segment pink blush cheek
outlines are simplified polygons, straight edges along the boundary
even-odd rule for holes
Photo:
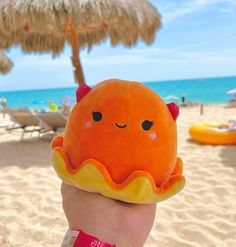
[[[152,140],[153,138],[153,140],[157,138],[157,134],[156,133],[152,133],[149,135]]]
[[[86,128],[90,128],[92,125],[93,124],[89,121],[86,121],[84,125]]]

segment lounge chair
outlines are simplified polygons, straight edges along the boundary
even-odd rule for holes
[[[37,116],[42,122],[45,132],[52,130],[55,134],[56,133],[60,130],[58,129],[64,129],[66,125],[67,119],[67,117],[63,114],[59,112],[49,112],[47,113],[41,113],[37,114]],[[46,127],[45,125],[46,123]]]
[[[10,122],[9,116],[7,113],[6,116],[0,118],[0,129],[4,129],[5,130],[6,128],[13,127],[14,125],[14,124],[11,120]],[[1,114],[1,109],[0,112]]]
[[[235,108],[236,106],[236,100],[232,100],[228,101],[227,106],[226,104],[225,108]]]
[[[7,108],[7,112],[10,116],[11,119],[14,123],[13,127],[6,128],[7,131],[10,131],[18,129],[22,129],[23,131],[21,136],[21,140],[23,140],[24,136],[25,133],[29,133],[38,132],[38,137],[39,137],[42,130],[43,129],[41,125],[40,126],[40,121],[37,116],[33,115],[33,113],[28,109],[27,108],[23,109],[17,109]]]

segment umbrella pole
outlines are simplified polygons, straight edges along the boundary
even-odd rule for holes
[[[74,66],[74,74],[75,82],[79,84],[79,86],[85,84],[85,81],[82,67],[79,56],[79,52],[78,39],[77,33],[72,27],[71,32],[71,36],[72,54],[72,58],[71,58],[73,66]]]

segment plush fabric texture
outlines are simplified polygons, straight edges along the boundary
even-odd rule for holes
[[[64,137],[58,136],[52,141],[52,163],[58,175],[66,182],[84,190],[101,193],[106,196],[128,202],[139,203],[152,203],[166,199],[182,189],[184,185],[184,178],[182,174],[182,162],[177,156],[177,134],[175,121],[177,114],[176,108],[172,105],[167,106],[157,94],[147,87],[139,83],[120,80],[108,80],[99,84],[82,97],[76,97],[80,99],[73,109],[67,124]]]

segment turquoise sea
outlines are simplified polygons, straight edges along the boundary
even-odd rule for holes
[[[186,100],[195,101],[199,101],[202,103],[212,104],[215,103],[225,103],[233,96],[225,93],[231,89],[236,88],[236,76],[232,76],[230,77],[206,78],[199,79],[168,81],[148,82],[144,82],[145,84],[164,98],[164,99],[169,96],[174,96],[180,98],[185,95]],[[72,88],[62,88],[48,89],[34,90],[22,91],[0,92],[0,97],[6,97],[9,107],[25,107],[42,109],[48,107],[48,101],[53,100],[56,104],[61,105],[61,100],[66,97],[69,97],[71,101],[71,104],[73,104],[73,98],[75,97],[75,93],[76,87]]]

